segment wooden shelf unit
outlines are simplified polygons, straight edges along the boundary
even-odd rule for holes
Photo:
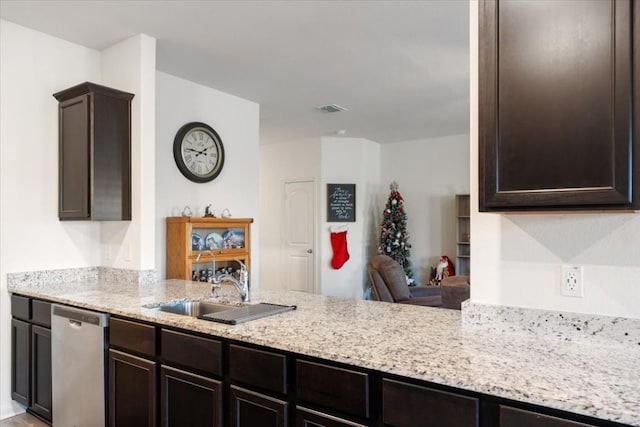
[[[470,275],[470,269],[470,200],[469,195],[456,195],[456,250],[457,254],[456,267],[456,275]]]
[[[239,267],[234,258],[242,260],[250,271],[251,235],[251,228],[252,218],[221,218],[167,217],[166,222],[166,279],[175,279],[192,280],[192,274],[197,258],[201,255],[197,263],[206,269],[211,265],[212,259],[210,251],[215,257],[217,267],[231,266],[235,269]],[[201,249],[194,248],[194,232],[198,235],[204,244],[210,244],[213,248],[206,246]],[[235,240],[222,240],[230,231],[235,236]],[[212,236],[208,240],[207,236]]]

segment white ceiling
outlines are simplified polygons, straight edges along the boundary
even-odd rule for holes
[[[161,71],[257,102],[261,110],[261,144],[331,135],[344,128],[348,137],[360,137],[383,143],[412,140],[469,132],[469,33],[468,0],[380,1],[1,1],[0,5],[0,18],[89,47],[100,50],[133,35],[144,33],[157,39],[157,68]],[[314,108],[330,102],[349,108],[347,112],[328,114]]]

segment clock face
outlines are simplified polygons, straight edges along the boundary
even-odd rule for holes
[[[216,132],[209,126],[203,123],[195,122],[184,125],[178,132],[174,140],[174,158],[179,169],[185,177],[195,182],[209,182],[218,176],[222,169],[224,162],[224,149],[220,138]]]

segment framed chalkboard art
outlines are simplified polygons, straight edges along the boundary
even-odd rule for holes
[[[327,184],[327,222],[356,222],[356,184]]]

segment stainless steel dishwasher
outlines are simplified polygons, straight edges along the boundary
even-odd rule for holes
[[[106,424],[105,411],[105,392],[106,388],[105,373],[106,331],[108,324],[108,315],[54,304],[52,308],[52,396],[53,400],[52,419],[53,427],[102,427]]]

